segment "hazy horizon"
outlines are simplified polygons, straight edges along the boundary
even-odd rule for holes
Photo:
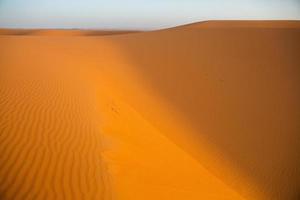
[[[177,0],[166,0],[162,1],[156,0],[149,1],[127,0],[120,1],[114,0],[108,2],[103,0],[79,0],[75,1],[67,0],[5,0],[0,0],[0,27],[5,28],[48,28],[71,29],[133,29],[138,30],[157,29],[171,27],[195,22],[211,20],[300,20],[300,1],[296,0],[288,0],[284,1],[276,0],[271,1],[265,0],[249,0],[245,1],[223,0],[198,1],[192,0],[181,1]]]

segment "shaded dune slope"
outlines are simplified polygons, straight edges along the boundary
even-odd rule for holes
[[[299,155],[300,137],[299,133],[300,105],[299,77],[300,27],[299,22],[221,22],[215,21],[195,24],[164,30],[124,35],[116,35],[105,37],[68,37],[72,35],[94,35],[89,32],[71,31],[55,32],[8,34],[7,30],[0,34],[0,199],[153,199],[279,199],[296,200],[299,196],[300,186]],[[27,35],[42,35],[45,37],[24,37]]]
[[[179,111],[180,115],[184,116],[197,136],[189,136],[196,141],[198,136],[205,139],[218,150],[219,156],[228,160],[237,170],[237,176],[227,177],[227,183],[236,188],[240,187],[239,173],[243,174],[256,188],[260,192],[273,199],[299,199],[300,183],[300,160],[298,155],[300,143],[299,124],[300,108],[299,104],[300,98],[300,62],[299,58],[300,46],[300,24],[297,20],[288,22],[282,21],[276,22],[272,21],[260,22],[216,21],[189,25],[181,27],[149,33],[138,34],[134,37],[119,37],[114,40],[126,55],[134,70],[146,80],[148,87],[152,88],[174,109]],[[173,133],[166,131],[164,133],[201,161],[198,150],[193,150],[189,144],[184,144]],[[203,164],[220,176],[225,176],[220,168],[215,168],[212,164],[203,162]],[[150,118],[159,126],[160,122],[149,114]],[[138,108],[142,113],[143,104]],[[137,100],[131,100],[138,105]]]

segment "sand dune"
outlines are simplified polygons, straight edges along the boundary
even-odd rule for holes
[[[299,81],[300,23],[296,21],[267,21],[263,22],[227,21],[212,21],[163,30],[122,35],[114,35],[103,37],[73,37],[69,36],[108,35],[91,31],[32,30],[28,31],[0,30],[0,199],[146,199],[184,199],[188,200],[209,199],[299,199],[300,183],[299,134],[300,98]]]
[[[285,28],[283,29],[290,28],[299,28],[299,21],[295,20],[274,21],[270,20],[266,20],[266,21],[262,20],[256,21],[248,20],[236,20],[232,21],[220,20],[214,20],[210,21],[206,21],[198,23],[188,24],[183,26],[172,28],[174,29],[181,28],[179,29],[188,28],[198,28],[196,29],[202,28],[206,29],[207,28],[261,28],[265,29],[269,28],[273,29],[274,28]]]
[[[139,32],[140,31],[112,30],[83,30],[75,29],[71,30],[65,29],[0,29],[0,35],[15,36],[25,35],[30,36],[94,36],[113,35],[126,34]]]

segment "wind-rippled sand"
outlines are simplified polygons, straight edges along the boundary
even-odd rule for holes
[[[267,199],[297,200],[300,196],[300,88],[300,23],[296,21],[212,21],[152,32],[56,30],[0,30],[0,199],[9,200],[41,199],[122,200],[153,200],[246,199],[263,200]]]

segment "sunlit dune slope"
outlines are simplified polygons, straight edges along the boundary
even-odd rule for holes
[[[86,32],[72,30],[57,34],[55,30],[38,34],[0,34],[0,199],[118,199],[123,200],[158,199],[187,200],[210,199],[252,199],[257,200],[274,199],[297,200],[300,195],[300,133],[300,89],[300,59],[300,23],[287,21],[250,22],[212,21],[157,31],[132,34],[97,37],[69,37],[74,35],[87,36]]]

